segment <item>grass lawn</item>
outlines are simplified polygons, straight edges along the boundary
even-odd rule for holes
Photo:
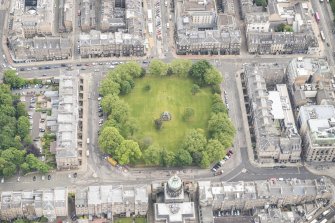
[[[153,143],[157,143],[162,147],[168,148],[170,150],[175,151],[182,140],[185,133],[188,129],[199,128],[207,130],[207,123],[209,118],[212,100],[211,98],[212,94],[210,88],[201,89],[201,91],[195,95],[192,95],[191,90],[193,84],[192,80],[175,77],[146,77],[142,79],[136,79],[136,84],[131,93],[122,98],[129,104],[130,108],[131,116],[137,120],[139,128],[135,136],[136,140],[141,141],[146,137],[150,137]],[[172,120],[163,122],[163,128],[158,131],[154,125],[154,120],[160,117],[161,113],[165,111],[171,112]],[[182,117],[184,109],[188,107],[194,108],[195,114],[190,121],[185,122]],[[149,91],[145,89],[145,85],[150,85],[151,89]]]
[[[147,222],[146,218],[142,217],[138,218],[135,218],[135,223],[146,223]]]
[[[124,217],[125,218],[118,218],[115,220],[113,221],[116,223],[132,223],[133,221],[133,219],[132,218],[128,218]]]

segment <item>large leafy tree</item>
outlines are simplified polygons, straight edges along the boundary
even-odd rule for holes
[[[142,153],[139,147],[138,143],[132,140],[125,140],[116,148],[115,152],[115,156],[121,165],[124,165],[129,163],[133,163],[137,160],[141,158],[142,154]]]
[[[209,156],[206,151],[203,151],[201,154],[201,156],[200,167],[204,168],[208,168],[211,162],[210,161]]]
[[[153,144],[155,145],[151,145],[144,151],[143,156],[144,162],[149,165],[159,165],[160,163],[162,153],[162,149],[157,145]]]
[[[30,154],[26,156],[26,162],[29,166],[31,170],[36,170],[42,173],[46,173],[49,172],[50,168],[49,166],[37,158],[32,154]]]
[[[17,124],[18,135],[23,139],[29,134],[29,130],[30,124],[28,117],[24,116],[20,116],[22,117],[19,117]]]
[[[174,165],[175,155],[173,152],[164,148],[163,148],[161,152],[161,157],[160,162],[161,166],[172,166]]]
[[[107,96],[105,95],[111,94],[118,95],[120,92],[120,84],[116,82],[110,78],[105,78],[101,83],[99,91],[102,95]]]
[[[189,74],[194,80],[198,85],[203,86],[206,84],[205,79],[204,79],[206,71],[212,67],[212,65],[206,60],[200,60],[193,64],[190,69]]]
[[[216,69],[217,68],[212,67],[208,69],[207,69],[205,73],[204,74],[204,80],[206,84],[211,85],[216,85],[220,84],[223,80],[221,73]]]
[[[108,114],[107,115],[111,114],[113,109],[114,104],[118,102],[119,101],[120,101],[119,97],[117,95],[111,94],[110,94],[106,95],[106,96],[102,98],[101,102],[101,106],[104,112]]]
[[[168,66],[167,64],[160,60],[156,59],[155,59],[150,62],[149,68],[148,70],[151,75],[158,76],[163,76],[167,74]]]
[[[106,153],[114,156],[116,148],[124,141],[124,138],[122,137],[117,129],[113,127],[105,127],[101,132],[100,136],[99,137],[99,147]]]
[[[176,75],[183,77],[187,77],[188,74],[191,68],[192,64],[193,63],[189,60],[183,59],[175,59],[171,62],[170,67],[171,69],[173,74]]]
[[[187,166],[191,164],[192,164],[193,159],[192,158],[192,157],[188,151],[183,149],[181,149],[177,151],[175,158],[175,164],[178,166]]]
[[[6,70],[4,73],[3,81],[4,83],[9,85],[12,88],[17,88],[21,87],[26,84],[26,80],[20,77],[16,74],[16,71],[12,70]]]
[[[222,132],[226,133],[230,135],[234,135],[235,133],[235,129],[231,121],[226,113],[219,113],[215,114],[212,114],[208,123],[208,126],[209,132],[211,135]]]
[[[28,115],[25,104],[22,102],[18,102],[16,106],[16,117],[18,118],[22,116],[28,116]]]
[[[206,148],[206,152],[208,156],[209,161],[212,162],[219,160],[221,160],[225,155],[225,149],[223,145],[217,140],[213,139],[212,139],[210,140],[209,140],[207,145]]]
[[[203,151],[205,147],[207,142],[206,138],[202,132],[198,130],[192,129],[187,132],[185,137],[182,143],[182,149],[184,149],[191,153],[198,151]]]

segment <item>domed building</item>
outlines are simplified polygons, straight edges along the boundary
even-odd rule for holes
[[[163,223],[179,223],[186,222],[191,223],[195,222],[195,206],[191,196],[189,192],[185,191],[184,184],[180,177],[174,175],[165,183],[163,187],[158,186],[152,189],[162,196],[156,196],[156,203],[154,203],[155,217],[155,222],[158,223],[162,222]]]
[[[183,194],[183,184],[181,179],[176,175],[173,175],[168,181],[165,186],[165,190],[166,194],[167,194],[172,198],[176,198]]]

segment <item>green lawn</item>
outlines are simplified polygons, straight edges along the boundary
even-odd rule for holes
[[[150,137],[153,143],[156,143],[173,151],[177,149],[186,131],[193,128],[199,128],[207,130],[207,123],[210,115],[211,99],[212,94],[209,88],[201,89],[201,91],[195,95],[192,95],[191,90],[193,83],[191,79],[184,79],[177,77],[146,77],[142,79],[136,79],[136,85],[130,94],[129,94],[122,98],[129,104],[130,108],[131,116],[137,120],[139,126],[139,130],[134,137],[140,142],[143,138]],[[157,131],[154,125],[154,120],[160,117],[161,113],[168,110],[172,115],[172,121],[165,121],[161,130]],[[195,111],[194,117],[188,122],[183,121],[182,117],[184,109],[191,106]],[[145,90],[145,85],[150,85],[151,89],[149,91]]]
[[[115,220],[113,221],[116,223],[132,223],[133,221],[133,219],[132,218],[128,218],[124,217],[122,218],[118,218]]]

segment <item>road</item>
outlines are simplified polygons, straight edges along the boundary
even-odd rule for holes
[[[225,163],[223,175],[214,177],[209,169],[186,168],[182,169],[178,168],[171,169],[161,168],[135,168],[126,173],[121,172],[116,169],[111,167],[104,159],[98,147],[97,137],[98,125],[98,93],[99,83],[108,69],[108,65],[97,65],[89,67],[81,71],[89,80],[89,88],[88,127],[88,137],[90,138],[88,166],[87,171],[83,172],[78,171],[78,178],[68,177],[75,171],[55,172],[51,173],[52,177],[50,181],[46,180],[42,181],[40,175],[36,174],[31,174],[22,178],[19,184],[15,178],[7,179],[5,183],[0,185],[0,190],[4,190],[13,189],[17,190],[24,189],[35,189],[39,187],[45,188],[63,186],[85,186],[99,184],[149,184],[155,181],[166,180],[176,171],[184,180],[207,180],[216,181],[265,180],[274,177],[307,179],[308,178],[316,178],[317,176],[309,172],[303,167],[291,167],[275,169],[271,168],[259,168],[252,165],[249,160],[246,146],[246,136],[243,127],[242,112],[240,104],[237,97],[238,93],[235,75],[241,68],[243,63],[248,61],[237,58],[236,59],[220,60],[211,60],[211,63],[218,67],[224,75],[225,80],[223,87],[227,92],[228,101],[230,109],[229,114],[237,130],[233,157]],[[65,71],[65,68],[61,67],[47,70],[19,71],[19,75],[27,78],[56,76]],[[272,62],[272,59],[254,58],[247,62]],[[276,61],[279,63],[288,63],[291,58],[282,58]],[[34,175],[38,176],[36,183],[31,179]],[[74,69],[79,69],[83,67],[74,67]],[[97,68],[100,72],[94,72]]]
[[[319,12],[320,17],[319,28],[321,31],[322,29],[324,33],[326,38],[325,42],[320,43],[324,45],[324,56],[326,56],[330,65],[334,65],[334,60],[333,56],[334,48],[333,43],[334,45],[334,38],[332,33],[333,27],[333,21],[331,20],[331,16],[327,8],[327,0],[322,3],[321,2],[317,0],[316,0],[311,1],[311,2],[315,12]],[[316,33],[316,35],[321,35],[318,33]]]
[[[4,59],[2,55],[4,55],[3,49],[4,48],[0,47],[0,74],[1,74],[0,78],[2,79],[2,71],[4,68],[4,66],[3,66],[5,63]],[[4,26],[6,11],[4,10],[0,10],[0,27],[3,27]],[[4,37],[3,30],[4,29],[0,29],[0,43],[2,44],[4,40],[3,37]]]

